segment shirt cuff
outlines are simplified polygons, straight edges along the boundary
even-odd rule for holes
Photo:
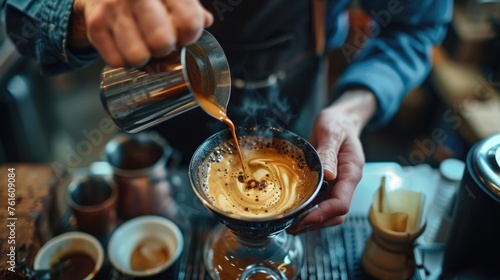
[[[46,6],[41,11],[41,18],[40,29],[42,33],[42,38],[47,38],[48,42],[43,42],[45,46],[50,45],[52,49],[57,51],[58,60],[59,59],[70,67],[61,67],[64,69],[74,69],[84,67],[99,57],[97,52],[80,53],[76,54],[68,50],[67,44],[69,24],[69,20],[72,10],[73,4],[73,0],[62,0],[64,1],[51,2],[47,2]]]

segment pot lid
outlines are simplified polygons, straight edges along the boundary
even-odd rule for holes
[[[497,134],[485,139],[478,144],[476,148],[475,152],[473,156],[473,165],[477,175],[482,182],[495,196],[500,197],[500,134]]]

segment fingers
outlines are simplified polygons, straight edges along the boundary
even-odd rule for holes
[[[205,10],[204,11],[204,19],[205,17],[204,24],[204,28],[210,27],[213,24],[214,20],[213,16],[209,11]]]
[[[314,129],[310,138],[312,143],[316,146],[317,151],[323,165],[325,180],[332,181],[337,177],[338,155],[340,148],[346,137],[346,132],[339,126],[332,125],[330,112],[326,111],[321,113],[314,125]]]
[[[299,234],[305,231],[320,229],[320,228],[337,225],[342,223],[349,210],[351,198],[353,194],[354,188],[347,180],[342,182],[339,182],[333,186],[329,186],[328,190],[321,195],[324,196],[318,199],[321,201],[316,209],[310,213],[299,223],[289,228],[288,232],[292,234]]]
[[[150,59],[151,53],[143,38],[143,36],[132,16],[120,16],[111,25],[114,40],[119,52],[124,60],[126,65],[130,66],[143,65]],[[127,33],[123,31],[127,29]]]
[[[317,151],[323,163],[325,171],[325,177],[330,183],[328,189],[317,196],[315,201],[318,205],[315,210],[308,214],[303,220],[286,230],[292,234],[299,234],[306,231],[319,229],[325,227],[337,225],[342,223],[347,215],[355,188],[361,179],[364,162],[364,155],[360,140],[355,133],[349,133],[348,128],[338,125],[333,127],[328,125],[332,115],[321,115],[316,123],[310,139],[316,143],[317,147]]]
[[[116,67],[124,65],[125,61],[121,54],[115,41],[110,27],[108,24],[108,20],[114,20],[116,17],[115,13],[111,12],[106,14],[107,5],[103,5],[96,7],[87,7],[85,12],[86,18],[87,36],[89,41],[96,49],[100,54],[103,59],[108,65]]]
[[[299,226],[291,227],[286,230],[287,233],[294,235],[299,235],[304,233],[308,231],[312,231],[321,229],[325,227],[339,225],[343,223],[346,217],[347,216],[337,216],[329,220],[330,221],[328,225],[318,224],[300,224]]]
[[[341,200],[335,199],[331,199],[322,202],[318,205],[317,209],[308,214],[300,223],[292,225],[291,227],[287,229],[287,232],[294,235],[297,235],[307,231],[315,230],[330,226],[338,225],[344,222],[348,209],[343,204]]]
[[[319,229],[325,227],[337,225],[342,223],[347,215],[355,188],[361,179],[364,162],[364,157],[360,155],[357,145],[353,143],[352,147],[343,147],[342,153],[346,153],[339,162],[339,175],[337,179],[330,184],[327,190],[318,196],[316,202],[320,201],[317,208],[310,213],[299,223],[291,227],[286,231],[292,234],[299,234],[306,231]]]
[[[123,66],[138,66],[143,64],[153,57],[164,57],[180,46],[193,43],[201,36],[203,29],[213,23],[213,16],[201,6],[198,0],[131,0],[127,1],[109,0],[92,1],[84,1],[87,32],[87,37],[101,55],[103,59],[108,65],[116,67]]]
[[[171,14],[167,10],[163,2],[152,0],[143,0],[141,1],[136,1],[134,7],[134,19],[139,29],[151,55],[155,57],[162,57],[167,55],[176,48],[177,41],[177,34],[174,25],[172,24],[173,18]]]
[[[324,173],[325,180],[330,181],[334,180],[337,176],[338,157],[338,153],[340,148],[340,143],[341,139],[333,138],[332,136],[332,142],[325,143],[318,145],[317,151],[323,165]]]

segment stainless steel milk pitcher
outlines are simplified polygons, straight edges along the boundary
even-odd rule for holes
[[[192,109],[200,105],[193,92],[200,94],[225,112],[229,98],[231,81],[229,67],[226,57],[219,43],[209,32],[204,31],[198,41],[170,54],[165,58],[153,59],[143,67],[137,68],[114,68],[107,66],[102,70],[100,88],[101,100],[105,109],[110,117],[118,127],[127,132],[135,133],[160,123],[177,115]]]

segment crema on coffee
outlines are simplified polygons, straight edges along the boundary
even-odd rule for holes
[[[287,141],[271,137],[255,136],[243,136],[239,138],[239,143],[242,154],[244,170],[242,166],[233,140],[229,140],[214,148],[201,167],[201,180],[205,194],[215,207],[225,212],[247,217],[268,217],[283,214],[297,207],[310,197],[314,191],[319,179],[318,171],[311,171],[305,161],[305,157],[302,151]]]

